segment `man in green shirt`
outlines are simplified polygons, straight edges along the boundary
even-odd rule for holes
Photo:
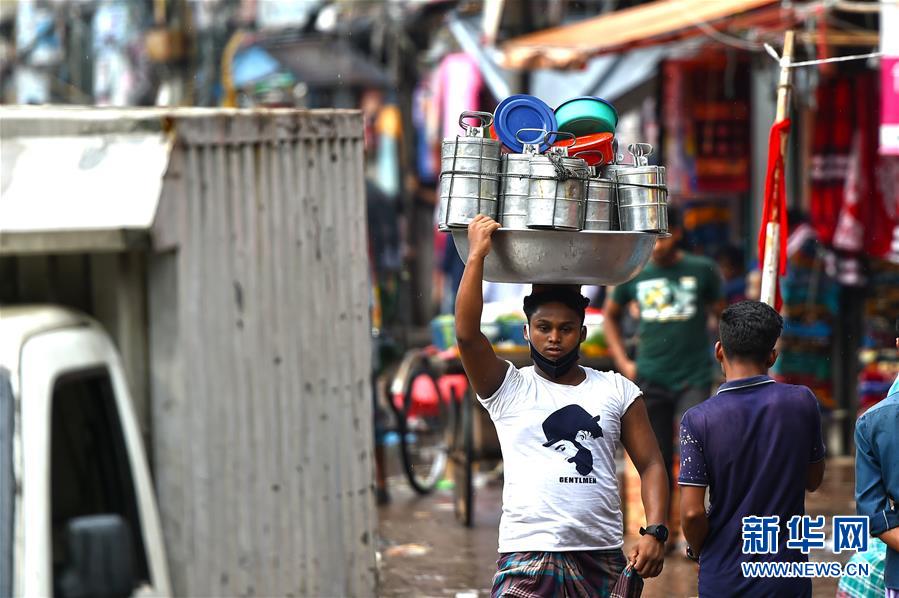
[[[674,452],[675,432],[684,411],[709,397],[712,380],[712,354],[706,326],[709,310],[718,316],[725,306],[721,286],[721,277],[715,263],[710,259],[685,253],[678,247],[683,231],[679,212],[674,207],[668,206],[670,237],[656,240],[651,260],[645,269],[632,280],[616,287],[606,301],[604,309],[604,329],[611,356],[619,372],[635,382],[643,391],[650,420],[668,470],[669,483],[673,484],[672,467]],[[624,309],[632,302],[639,304],[640,316],[636,362],[630,359],[622,341],[620,322]]]

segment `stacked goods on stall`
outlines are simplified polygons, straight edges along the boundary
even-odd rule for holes
[[[587,308],[584,325],[587,329],[586,339],[581,346],[581,352],[588,357],[604,357],[608,356],[608,347],[603,327],[604,317],[600,310],[592,308]]]
[[[781,281],[783,304],[784,325],[779,348],[779,357],[772,369],[773,375],[782,382],[807,386],[813,391],[823,407],[829,411],[837,408],[833,391],[832,358],[833,325],[838,311],[839,287],[826,273],[823,249],[813,236],[809,237],[792,250],[788,258],[787,274]]]
[[[514,351],[518,349],[526,349],[528,345],[525,339],[523,329],[526,323],[523,313],[519,310],[514,312],[507,310],[499,313],[485,313],[482,318],[481,327],[482,331],[495,347],[508,351]],[[453,348],[456,344],[455,333],[455,317],[451,314],[441,314],[434,318],[431,323],[432,344],[441,351]]]
[[[874,261],[871,266],[868,297],[864,306],[864,334],[862,342],[862,349],[859,354],[862,368],[859,377],[859,411],[865,410],[883,399],[899,372],[899,357],[896,350],[895,341],[897,334],[895,323],[899,315],[899,265],[885,261]]]

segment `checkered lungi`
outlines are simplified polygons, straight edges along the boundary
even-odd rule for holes
[[[498,570],[494,577],[491,598],[543,598],[547,597],[568,598],[580,598],[585,597],[608,598],[620,574],[627,564],[625,556],[620,549],[610,550],[555,552],[519,552],[502,554],[497,562]]]

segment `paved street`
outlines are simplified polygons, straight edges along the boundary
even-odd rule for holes
[[[392,503],[379,509],[380,523],[380,595],[385,597],[426,596],[451,596],[461,598],[488,597],[496,556],[497,528],[501,510],[501,485],[498,481],[490,482],[487,476],[481,476],[476,494],[476,525],[472,530],[460,526],[454,519],[451,490],[438,490],[432,496],[420,497],[412,492],[402,475],[391,476]],[[809,514],[829,516],[854,513],[852,463],[848,458],[829,461],[823,487],[807,500]],[[659,578],[647,581],[643,597],[654,598],[696,596],[696,568],[691,562],[677,555],[673,555],[666,560],[665,570]],[[823,579],[814,581],[815,598],[833,597],[837,580]],[[833,560],[838,558],[827,552],[812,555],[814,560]],[[630,543],[635,539],[629,536],[625,542]]]

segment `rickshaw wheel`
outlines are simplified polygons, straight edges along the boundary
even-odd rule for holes
[[[445,472],[449,454],[450,440],[449,431],[453,430],[453,409],[441,395],[436,378],[431,370],[425,366],[420,365],[412,369],[405,389],[403,401],[403,416],[401,420],[400,441],[401,455],[406,475],[413,489],[420,494],[427,494],[433,491]],[[426,412],[416,411],[413,404],[413,388],[415,380],[422,375],[432,387],[436,401]]]

